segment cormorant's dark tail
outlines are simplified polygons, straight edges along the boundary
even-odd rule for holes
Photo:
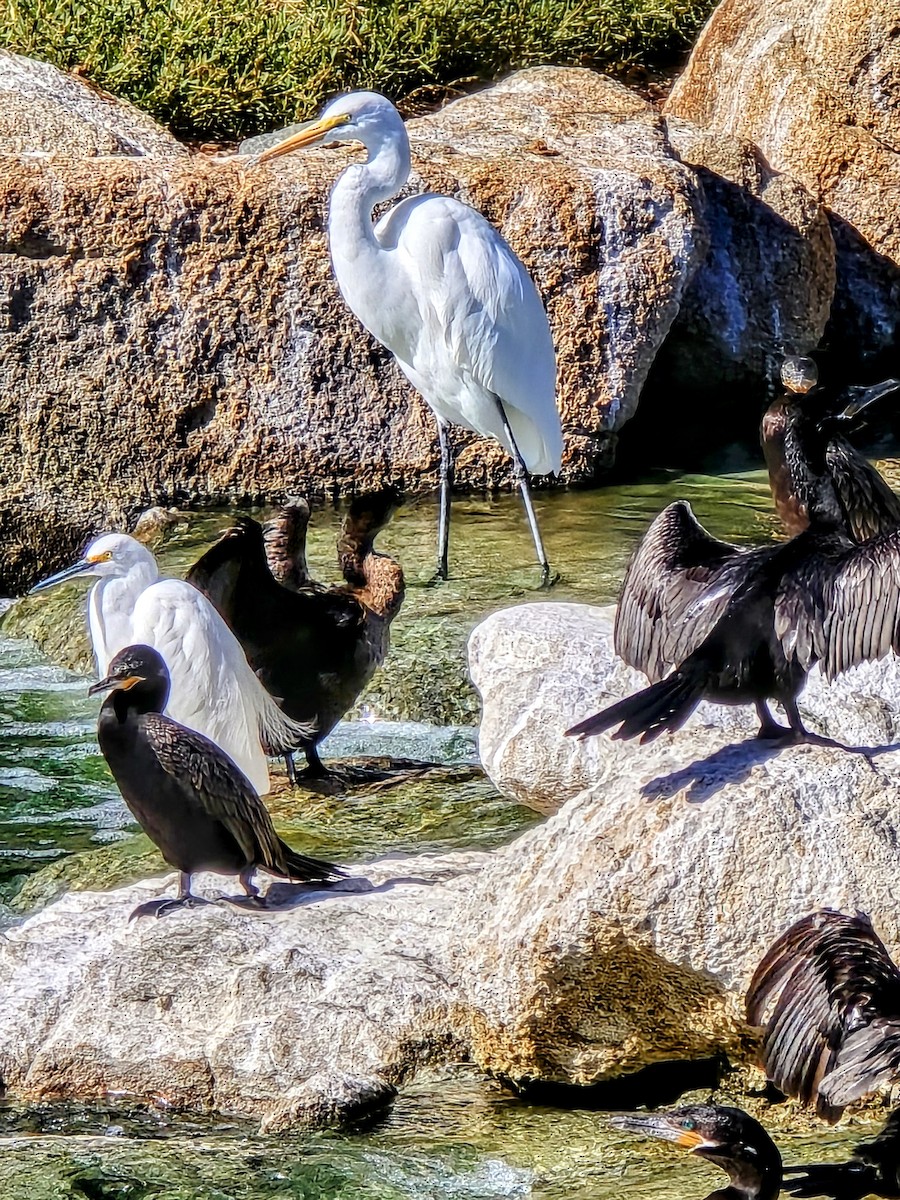
[[[641,735],[642,744],[651,741],[667,730],[675,731],[684,724],[703,696],[703,680],[699,674],[682,667],[657,683],[636,694],[614,704],[566,731],[568,736],[576,736],[582,739],[599,733],[618,725],[622,726],[613,736],[618,739],[628,739]]]
[[[346,872],[341,868],[331,863],[302,855],[295,851],[281,840],[281,845],[287,870],[286,877],[299,882],[314,882],[329,883],[338,881],[346,876]]]

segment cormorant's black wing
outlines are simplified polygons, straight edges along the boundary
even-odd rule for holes
[[[268,810],[248,780],[231,759],[211,740],[159,713],[148,713],[141,717],[142,729],[161,767],[180,794],[186,806],[198,806],[209,816],[221,822],[250,861],[254,861],[278,874],[296,879],[325,880],[340,878],[341,872],[331,864],[298,855],[283,843],[275,830]]]
[[[245,518],[226,530],[212,546],[196,561],[186,574],[186,580],[204,594],[227,622],[234,603],[234,594],[243,565],[244,548],[250,526],[256,528],[258,538],[262,540],[262,527],[250,518]]]
[[[677,500],[655,518],[630,561],[618,603],[614,631],[615,651],[630,665],[645,673],[653,684],[661,679],[674,667],[679,666],[713,629],[742,577],[728,572],[728,567],[743,555],[739,548],[711,537],[695,519],[689,503]]]
[[[900,1067],[900,974],[865,914],[850,916],[826,909],[800,919],[776,940],[755,971],[747,995],[748,1022],[765,1027],[762,1049],[763,1066],[779,1089],[807,1104],[815,1103],[818,1114],[827,1121],[836,1121],[847,1104],[882,1084],[894,1080]]]
[[[851,535],[855,541],[861,542],[900,528],[900,499],[873,465],[844,438],[838,436],[830,440],[826,454],[826,463],[847,518]]]
[[[900,528],[838,553],[828,551],[807,555],[802,566],[786,575],[781,593],[776,600],[775,627],[788,658],[797,658],[805,668],[820,660],[826,680],[858,664],[884,657],[892,650],[900,653]]]

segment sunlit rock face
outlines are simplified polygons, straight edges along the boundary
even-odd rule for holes
[[[414,490],[434,486],[438,459],[434,419],[386,353],[347,310],[332,277],[324,228],[330,185],[358,150],[315,151],[259,168],[246,159],[88,157],[75,138],[66,156],[0,158],[0,283],[9,294],[9,318],[1,333],[0,454],[17,462],[22,490],[43,488],[67,499],[74,524],[108,525],[150,502],[278,499],[291,489],[321,494],[392,482]],[[633,412],[647,372],[704,248],[691,174],[669,149],[658,113],[626,90],[588,71],[530,71],[410,124],[415,169],[407,193],[431,189],[457,195],[481,209],[500,228],[533,273],[548,308],[560,365],[559,405],[567,435],[565,479],[589,478],[609,460],[611,431]],[[455,429],[458,483],[487,487],[511,481],[510,461],[496,444]],[[28,583],[33,566],[14,530],[1,550],[0,590]],[[58,564],[52,547],[40,556],[44,571]]]
[[[188,151],[175,138],[139,109],[47,64],[0,49],[0,154],[83,156],[105,155],[187,157]]]
[[[838,251],[838,286],[832,335],[854,355],[885,352],[897,341],[900,316],[900,51],[896,6],[873,0],[821,0],[813,6],[802,0],[725,0],[715,10],[667,102],[665,111],[705,128],[741,136],[756,144],[775,170],[789,173],[832,211]]]
[[[468,1002],[482,1007],[489,1046],[479,1057],[501,1072],[514,1062],[519,1038],[554,1063],[557,1070],[594,1072],[605,1053],[627,1056],[628,1044],[662,1047],[674,1032],[669,996],[676,990],[676,971],[697,972],[738,1000],[765,948],[790,922],[823,905],[868,912],[891,946],[900,943],[900,886],[896,869],[900,778],[896,753],[872,757],[807,746],[776,750],[756,741],[753,709],[702,705],[682,730],[644,746],[601,734],[582,743],[564,736],[565,728],[647,683],[612,654],[610,611],[569,604],[536,604],[500,611],[476,628],[470,642],[470,671],[484,703],[479,745],[485,769],[505,795],[557,811],[541,829],[518,839],[504,868],[488,866],[471,889],[471,903],[497,915],[474,939],[466,978]],[[894,743],[900,722],[900,669],[894,659],[828,685],[813,679],[800,703],[810,727],[854,745]],[[635,945],[660,958],[659,974],[646,992],[643,972],[632,973],[630,956]],[[679,1012],[694,1039],[718,1001],[698,991],[693,1015]],[[627,1013],[617,1050],[608,1045],[612,1016]],[[594,1007],[565,1004],[563,994],[586,996],[593,977]],[[530,1023],[539,1004],[544,1018],[533,1036]],[[644,1008],[628,998],[636,985]],[[719,1013],[706,1024],[722,1032]]]

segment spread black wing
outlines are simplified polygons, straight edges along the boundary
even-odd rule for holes
[[[833,437],[829,443],[826,455],[826,462],[848,522],[849,529],[855,541],[862,542],[900,527],[900,499],[871,463],[843,437]]]
[[[765,1027],[761,1058],[768,1075],[783,1092],[815,1107],[821,1117],[833,1123],[848,1103],[895,1079],[900,1069],[900,974],[865,914],[850,916],[831,910],[821,910],[794,923],[771,947],[755,971],[746,999],[749,1023]]]
[[[343,872],[329,863],[298,855],[280,839],[273,826],[270,814],[248,780],[234,763],[217,745],[201,734],[182,725],[159,713],[148,713],[141,718],[142,728],[160,766],[170,781],[170,787],[179,793],[185,805],[201,808],[206,815],[220,822],[236,842],[248,860],[286,877],[310,881],[326,881],[339,878]]]
[[[614,635],[615,650],[628,664],[645,673],[653,684],[661,679],[674,667],[679,666],[713,629],[743,576],[733,568],[746,552],[710,536],[697,521],[688,502],[679,501],[669,505],[652,523],[629,563],[616,612]]]
[[[788,658],[796,657],[805,668],[820,660],[826,680],[862,662],[880,659],[892,651],[900,651],[900,529],[855,546],[824,541],[822,550],[805,556],[801,564],[785,576],[783,589],[776,602],[776,629]]]

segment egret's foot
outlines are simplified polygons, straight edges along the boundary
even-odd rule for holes
[[[448,578],[448,573],[443,571],[441,568],[438,568],[432,577],[427,580],[423,586],[427,588],[431,588],[436,587],[446,582]]]
[[[130,915],[129,921],[146,916],[153,916],[160,918],[183,908],[198,908],[212,903],[202,898],[191,895],[179,898],[152,900],[137,906]]]
[[[548,564],[542,567],[541,582],[541,589],[549,589],[557,584],[561,580],[561,576],[559,572],[552,572]]]

